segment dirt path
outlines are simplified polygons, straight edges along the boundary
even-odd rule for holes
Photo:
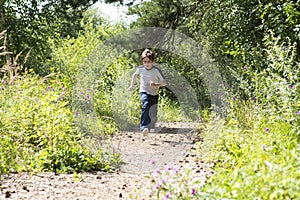
[[[84,173],[76,175],[70,174],[63,174],[47,173],[36,175],[31,175],[26,173],[18,174],[11,174],[7,176],[0,186],[1,190],[0,199],[30,199],[39,200],[46,199],[99,200],[131,199],[131,194],[140,189],[151,187],[151,180],[145,177],[158,168],[163,168],[170,165],[176,166],[182,169],[186,168],[192,169],[194,173],[204,173],[208,175],[213,173],[209,164],[199,161],[196,156],[196,151],[194,142],[195,138],[195,132],[194,128],[198,126],[197,124],[185,123],[167,123],[158,125],[156,133],[149,133],[148,137],[143,137],[141,133],[133,131],[122,132],[111,139],[111,147],[116,151],[121,153],[124,163],[117,172],[111,173],[100,172],[94,173]]]

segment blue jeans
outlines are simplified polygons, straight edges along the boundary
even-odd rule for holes
[[[158,99],[158,95],[155,96],[147,94],[148,93],[142,92],[141,91],[140,96],[142,103],[142,108],[140,122],[140,129],[142,130],[146,128],[153,129],[157,120],[157,109]]]

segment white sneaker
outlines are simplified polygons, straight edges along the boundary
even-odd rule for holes
[[[155,129],[153,128],[154,129],[150,129],[150,133],[155,133]]]
[[[142,134],[143,132],[143,136],[147,136],[149,132],[149,130],[150,129],[146,128],[144,130],[143,128]]]

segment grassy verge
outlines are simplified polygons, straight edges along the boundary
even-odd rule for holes
[[[38,76],[27,74],[20,79],[13,82],[8,82],[4,78],[0,86],[0,102],[1,106],[0,117],[0,174],[13,172],[28,171],[45,171],[68,172],[78,171],[107,170],[111,169],[114,164],[118,162],[118,155],[112,155],[102,149],[97,149],[97,151],[92,151],[84,145],[84,133],[79,131],[74,124],[74,117],[71,111],[68,94],[62,82],[55,78],[39,78]]]
[[[294,126],[282,118],[269,115],[250,106],[243,109],[240,113],[239,118],[230,118],[220,134],[220,139],[214,150],[210,153],[210,159],[218,164],[215,169],[216,173],[200,191],[198,195],[203,198],[212,199],[300,199],[297,189],[300,187],[300,175],[299,171],[300,161],[300,153],[299,136]]]

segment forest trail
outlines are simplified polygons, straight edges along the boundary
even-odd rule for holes
[[[110,140],[110,147],[114,152],[121,153],[121,157],[124,162],[117,171],[112,173],[104,172],[73,174],[64,174],[46,173],[35,175],[31,175],[27,173],[13,174],[8,175],[0,185],[1,191],[0,199],[33,200],[51,199],[60,200],[66,199],[67,200],[104,200],[131,199],[134,192],[138,190],[141,191],[145,188],[152,186],[151,180],[147,177],[158,168],[162,169],[168,166],[175,166],[181,169],[190,169],[195,173],[211,175],[213,172],[210,164],[201,161],[197,159],[196,152],[195,140],[201,140],[201,134],[196,134],[197,129],[199,132],[199,124],[191,123],[160,123],[157,127],[155,133],[149,133],[148,137],[143,137],[140,131],[125,131],[115,135]]]
[[[158,168],[161,168],[179,159],[187,153],[187,151],[193,147],[193,134],[195,133],[194,129],[197,124],[193,123],[160,123],[156,128],[156,133],[149,133],[148,137],[143,137],[141,133],[137,132],[124,132],[117,136],[113,138],[113,144],[116,151],[121,153],[121,157],[125,164],[121,165],[121,171],[131,173],[140,174],[145,172],[149,172],[153,171]]]

